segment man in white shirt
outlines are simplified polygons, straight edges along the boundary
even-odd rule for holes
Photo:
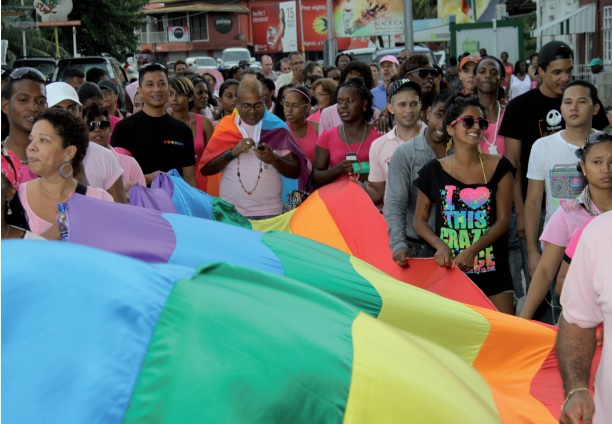
[[[530,264],[539,262],[540,255],[538,247],[538,238],[542,197],[546,196],[546,224],[556,209],[564,203],[575,198],[584,188],[583,176],[577,171],[576,166],[579,161],[575,154],[576,150],[584,145],[587,137],[594,132],[592,125],[593,118],[599,111],[599,104],[596,87],[589,83],[579,79],[568,84],[563,93],[561,107],[561,113],[566,125],[566,129],[539,139],[534,143],[530,155],[527,175],[528,181],[527,195],[525,203],[525,226],[527,249]]]
[[[291,72],[284,74],[280,75],[277,80],[277,87],[281,87],[291,83],[297,85],[302,84],[302,71],[305,65],[304,56],[298,52],[294,52],[289,55],[289,57]]]

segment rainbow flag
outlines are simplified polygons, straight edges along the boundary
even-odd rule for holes
[[[259,142],[268,144],[274,150],[289,150],[297,157],[301,166],[301,176],[296,180],[283,177],[283,200],[285,201],[293,190],[299,189],[303,190],[307,184],[308,178],[307,158],[285,123],[273,114],[266,110],[262,119],[261,133]],[[210,141],[204,151],[197,167],[199,173],[204,166],[212,160],[235,146],[243,137],[237,125],[238,113],[236,108],[232,114],[223,118],[217,125]],[[204,191],[214,196],[219,196],[219,186],[221,179],[221,172],[212,176],[208,176]]]
[[[297,423],[352,423],[397,422],[409,417],[416,422],[502,423],[490,389],[476,370],[454,353],[422,337],[398,329],[313,286],[285,276],[224,263],[210,263],[195,271],[186,267],[155,265],[76,244],[55,242],[2,241],[2,260],[7,265],[2,270],[3,422],[88,423],[286,422]],[[440,298],[421,290],[396,282],[420,300]]]

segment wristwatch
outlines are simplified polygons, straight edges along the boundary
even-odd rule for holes
[[[227,162],[231,162],[232,160],[236,158],[236,156],[233,156],[232,153],[232,149],[229,149],[224,155],[224,157]]]

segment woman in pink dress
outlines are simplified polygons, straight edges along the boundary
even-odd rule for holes
[[[338,92],[336,108],[341,119],[341,124],[323,132],[319,138],[316,149],[313,167],[313,186],[317,188],[330,183],[339,178],[349,177],[358,174],[360,180],[366,182],[369,172],[369,153],[372,142],[380,136],[374,127],[368,123],[374,115],[373,100],[372,95],[361,79],[353,78],[342,84]]]
[[[283,104],[286,121],[289,129],[308,158],[308,166],[311,171],[314,160],[315,152],[318,137],[318,123],[307,120],[311,107],[311,99],[308,88],[301,86],[289,88],[285,92],[285,99]]]

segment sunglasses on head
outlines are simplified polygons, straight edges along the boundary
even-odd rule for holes
[[[166,72],[166,68],[164,65],[157,63],[147,63],[141,67],[141,71],[145,69],[152,71],[157,71],[157,70],[161,71]]]
[[[9,76],[10,79],[16,80],[21,79],[25,77],[36,80],[40,82],[45,83],[46,79],[44,75],[38,70],[34,68],[28,67],[22,67],[14,70]]]
[[[97,126],[100,130],[110,129],[109,128],[111,127],[111,123],[109,121],[103,120],[101,121],[89,121],[87,125],[89,132],[93,132]]]
[[[473,127],[476,122],[481,130],[486,130],[489,126],[489,121],[484,118],[464,117],[460,117],[452,121],[450,125],[453,126],[459,122],[462,122],[462,125],[465,129],[469,129]]]
[[[590,135],[586,138],[586,142],[585,146],[598,143],[602,141],[612,141],[612,136],[611,134],[603,133],[595,133]]]
[[[410,73],[418,72],[418,76],[421,78],[425,78],[430,75],[433,77],[438,77],[439,73],[437,69],[420,68],[407,72]]]

